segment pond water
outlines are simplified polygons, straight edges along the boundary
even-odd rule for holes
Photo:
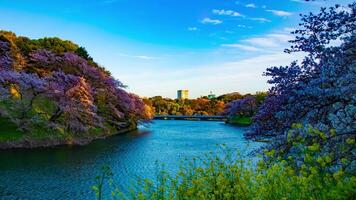
[[[95,193],[90,189],[94,182],[95,176],[100,175],[102,165],[109,165],[114,173],[115,183],[125,190],[136,176],[153,177],[157,171],[157,163],[164,163],[166,169],[172,172],[176,171],[183,158],[190,158],[218,150],[217,144],[224,144],[245,154],[258,146],[259,144],[246,142],[243,137],[244,128],[240,128],[228,125],[222,122],[210,121],[179,121],[169,120],[165,121],[155,120],[150,124],[140,128],[136,131],[123,135],[114,136],[104,140],[97,140],[86,146],[66,146],[28,150],[12,150],[0,151],[0,199],[28,199],[32,200],[51,199],[95,199]]]

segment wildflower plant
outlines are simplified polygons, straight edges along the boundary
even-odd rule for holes
[[[117,195],[110,198],[115,199],[133,199],[146,200],[157,199],[161,200],[166,199],[194,199],[198,200],[213,199],[269,199],[352,199],[356,194],[356,177],[341,166],[338,168],[330,168],[332,158],[327,155],[320,154],[320,150],[318,145],[304,145],[305,140],[301,139],[295,140],[291,138],[292,144],[297,149],[295,155],[289,155],[287,159],[280,157],[280,153],[272,150],[266,150],[256,164],[250,160],[242,157],[237,153],[231,149],[223,146],[222,151],[212,153],[204,157],[197,157],[183,162],[178,172],[172,175],[162,168],[157,175],[156,180],[146,179],[142,178],[131,187],[131,192],[128,194],[121,192]],[[322,133],[313,128],[296,126],[292,129],[296,135],[300,130],[308,129],[312,135],[318,134],[320,137],[324,137]]]

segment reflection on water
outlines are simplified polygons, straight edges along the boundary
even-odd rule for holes
[[[95,176],[99,174],[102,166],[106,164],[111,167],[115,175],[115,179],[120,187],[124,188],[131,183],[130,178],[138,176],[153,177],[157,169],[156,161],[164,163],[165,168],[173,172],[178,169],[179,163],[182,159],[197,156],[201,156],[217,148],[216,144],[225,144],[243,153],[248,152],[258,144],[249,144],[242,138],[244,129],[227,125],[222,122],[194,121],[155,121],[147,127],[142,127],[138,130],[125,135],[115,136],[105,140],[98,140],[86,146],[66,146],[42,149],[0,151],[0,199],[94,199],[94,194],[90,188],[94,183]]]

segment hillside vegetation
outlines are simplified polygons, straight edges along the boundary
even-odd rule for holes
[[[121,131],[135,128],[139,121],[151,119],[150,108],[136,95],[126,92],[123,84],[111,76],[109,72],[94,61],[85,49],[70,41],[53,38],[32,39],[18,36],[11,32],[5,31],[0,31],[0,122],[0,148],[7,148],[11,142],[17,140],[19,144],[11,144],[16,146],[26,147],[29,142],[33,144],[29,146],[47,145],[37,141],[57,141],[54,143],[75,143],[77,139],[85,138],[89,141],[93,138],[107,136]]]

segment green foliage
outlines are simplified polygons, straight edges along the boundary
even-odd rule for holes
[[[18,126],[6,118],[0,116],[0,125],[1,123],[0,130],[0,142],[11,141],[17,140],[22,138],[23,134],[24,133],[18,130]]]
[[[79,48],[75,50],[75,53],[83,58],[85,58],[87,60],[93,60],[92,57],[90,57],[89,53],[87,51],[84,47],[79,47]]]
[[[302,124],[293,124],[292,129],[289,130],[287,135],[286,142],[282,143],[274,143],[276,144],[275,148],[269,147],[267,155],[270,156],[266,159],[273,163],[280,160],[284,160],[295,169],[302,172],[306,170],[312,171],[315,167],[319,170],[324,170],[327,172],[333,172],[336,170],[352,172],[355,173],[355,166],[352,164],[355,159],[355,137],[347,134],[339,134],[333,129],[327,132],[323,132],[318,129],[313,127],[310,125],[303,126]],[[273,151],[273,155],[269,153]]]
[[[317,169],[298,173],[284,161],[279,162],[272,165],[266,165],[261,161],[256,169],[242,159],[232,161],[230,156],[221,157],[212,157],[200,160],[194,158],[189,164],[185,164],[175,176],[171,176],[164,170],[159,173],[155,181],[147,179],[140,180],[135,188],[130,195],[126,196],[119,192],[113,193],[112,199],[138,199],[142,200],[161,199],[199,199],[203,200],[208,199],[264,199],[268,200],[291,199],[352,199],[356,194],[355,190],[356,186],[356,177],[347,175],[339,171],[333,174],[329,173],[325,173]]]
[[[24,56],[28,56],[31,52],[42,49],[47,49],[54,53],[58,54],[62,54],[68,52],[73,52],[85,59],[92,65],[100,68],[108,73],[104,68],[97,66],[97,65],[84,47],[80,47],[76,44],[71,41],[67,40],[63,40],[57,37],[48,37],[37,39],[32,39],[25,37],[21,36],[17,36],[13,33],[9,31],[0,30],[0,39],[12,42],[14,47],[20,50],[20,51]]]
[[[261,105],[267,96],[269,94],[266,92],[256,92],[254,96],[255,96],[257,105]]]
[[[231,124],[235,124],[241,126],[248,126],[252,124],[252,120],[251,117],[244,117],[234,116],[230,118],[229,118],[228,122]]]
[[[237,92],[232,92],[234,93],[225,94],[218,96],[217,99],[224,102],[225,103],[226,103],[236,100],[241,99],[245,96]]]
[[[258,108],[263,102],[268,93],[265,92],[257,92],[253,95],[245,95],[243,98],[236,100],[230,102],[225,105],[224,111],[222,114],[228,117],[228,119],[227,123],[233,124],[241,126],[249,126],[252,124],[253,120],[252,120],[258,109]]]
[[[145,100],[146,104],[147,104],[153,107],[155,111],[155,114],[160,115],[189,115],[187,116],[194,115],[219,115],[223,110],[224,106],[223,102],[216,99],[199,98],[195,99],[186,99],[186,100],[163,98],[160,96],[156,96]]]
[[[113,174],[108,166],[103,166],[102,169],[102,173],[101,175],[96,177],[95,179],[95,183],[96,183],[92,188],[94,191],[98,200],[102,200],[103,198],[103,188],[106,180],[108,180],[110,181],[113,175]]]
[[[21,49],[23,53],[27,54],[32,51],[40,49],[48,49],[55,53],[59,53],[59,54],[67,52],[74,52],[79,48],[78,45],[77,45],[70,41],[61,39],[56,37],[51,38],[45,37],[47,38],[35,39],[31,39],[24,37],[18,37],[15,41],[17,47]]]
[[[187,116],[194,115],[219,115],[223,114],[226,104],[232,101],[252,96],[257,99],[255,100],[259,106],[263,101],[267,94],[266,92],[257,92],[253,95],[249,94],[243,95],[237,92],[233,93],[218,96],[220,97],[210,99],[206,97],[202,97],[195,99],[187,99],[183,100],[177,99],[162,98],[161,96],[157,96],[149,98],[144,100],[146,104],[147,104],[154,108],[156,115],[189,115]]]

